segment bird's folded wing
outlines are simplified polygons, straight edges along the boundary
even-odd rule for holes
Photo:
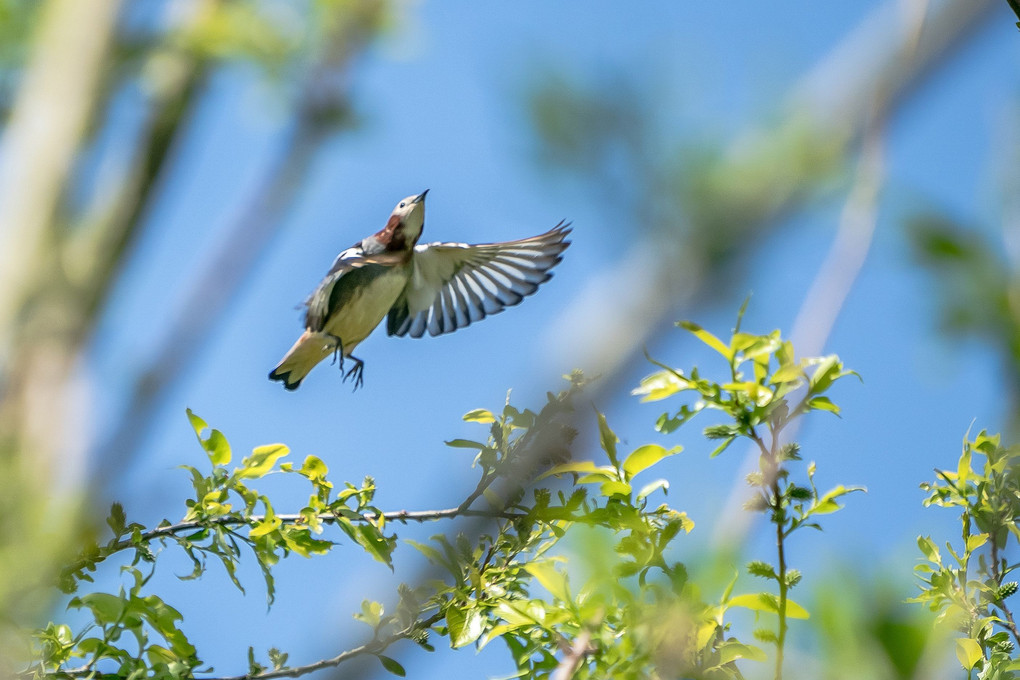
[[[344,275],[369,265],[396,266],[406,261],[406,253],[386,252],[367,254],[360,246],[356,245],[341,252],[337,257],[324,278],[304,303],[307,308],[305,326],[314,331],[321,331],[329,315],[336,305],[336,295],[339,291],[337,284]]]
[[[569,223],[562,222],[550,231],[535,237],[510,242],[474,245],[459,243],[432,243],[415,247],[412,275],[403,293],[389,312],[387,330],[390,335],[420,337],[427,331],[433,336],[451,332],[518,303],[553,275],[548,271],[562,260],[561,254],[570,243],[564,239],[570,232]]]

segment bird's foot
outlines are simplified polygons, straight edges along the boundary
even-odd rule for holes
[[[339,363],[339,368],[342,374],[344,366],[344,358],[342,342],[338,336],[330,335],[329,337],[334,341],[332,365]]]
[[[354,383],[354,391],[363,386],[363,372],[364,362],[352,355],[348,357],[356,363],[345,375],[343,379],[344,382],[353,377]]]

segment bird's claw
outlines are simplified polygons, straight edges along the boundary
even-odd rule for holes
[[[344,359],[342,343],[339,337],[335,336],[330,336],[334,342],[331,365],[336,365],[339,361],[339,368],[342,374],[344,365]]]
[[[350,358],[356,362],[354,366],[346,373],[342,381],[345,382],[353,376],[354,386],[354,391],[363,386],[363,372],[364,362],[352,356]]]

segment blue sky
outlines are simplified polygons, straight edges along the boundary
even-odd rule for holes
[[[656,120],[671,140],[727,139],[780,112],[790,88],[879,2],[819,3],[803,0],[774,6],[655,2],[640,7],[610,2],[577,4],[448,2],[409,4],[401,26],[374,48],[354,71],[353,96],[362,124],[324,144],[282,230],[160,413],[120,494],[131,517],[148,522],[180,517],[189,480],[174,466],[204,461],[183,413],[188,406],[229,437],[237,455],[258,444],[283,441],[298,460],[311,453],[325,459],[336,481],[376,476],[381,508],[423,509],[455,505],[474,484],[464,453],[444,446],[442,440],[478,434],[459,417],[474,407],[500,407],[509,388],[517,405],[537,406],[572,364],[551,365],[546,346],[557,317],[626,249],[629,232],[600,196],[580,185],[551,180],[535,167],[522,95],[544,73],[565,72],[589,81],[628,73],[657,94]],[[826,346],[865,379],[841,384],[834,393],[844,418],[818,415],[803,427],[804,457],[819,461],[819,485],[862,484],[869,488],[792,555],[807,575],[832,561],[874,554],[900,572],[907,597],[916,534],[952,532],[949,513],[921,509],[918,483],[930,478],[932,467],[954,465],[965,431],[1003,428],[1001,369],[987,347],[938,337],[932,279],[913,262],[901,226],[913,207],[931,200],[966,222],[997,229],[999,168],[1007,161],[997,143],[1016,123],[1016,22],[1004,4],[954,59],[924,83],[889,123],[887,178],[873,250]],[[265,377],[302,329],[296,306],[314,287],[338,251],[380,228],[397,199],[430,188],[424,240],[484,242],[536,235],[565,218],[575,221],[574,243],[551,281],[520,306],[449,336],[423,340],[387,338],[380,330],[358,349],[365,362],[365,388],[353,395],[333,367],[319,367],[294,394]],[[247,67],[232,67],[218,74],[180,152],[178,173],[169,180],[110,309],[86,370],[105,379],[97,407],[98,430],[119,407],[128,378],[160,337],[162,313],[180,303],[181,286],[247,200],[282,127],[277,95]],[[280,565],[278,602],[267,616],[257,574],[248,573],[249,595],[243,598],[212,570],[202,582],[169,586],[194,638],[214,642],[207,659],[222,673],[240,672],[248,644],[289,650],[292,662],[309,661],[357,644],[361,632],[350,616],[363,598],[389,600],[395,582],[385,567],[344,547],[326,559]],[[844,194],[837,192],[812,204],[760,245],[732,299],[716,307],[685,309],[685,315],[724,335],[746,291],[754,293],[744,328],[755,331],[788,330],[834,234]],[[714,515],[738,476],[742,449],[709,462],[697,427],[665,440],[687,446],[683,459],[664,464],[674,506],[690,512],[699,526],[689,540],[692,548],[708,543]],[[478,678],[511,672],[503,650],[443,652],[428,658],[404,648],[412,678],[444,677],[452,667]],[[627,397],[599,404],[628,446],[661,440],[651,427],[662,408]],[[654,341],[652,353],[673,365],[710,370],[710,357],[677,330]],[[398,548],[398,573],[422,563],[410,548]],[[625,377],[634,386],[652,367],[634,364]],[[176,583],[172,568],[160,569],[162,583]],[[768,548],[751,540],[748,559]],[[779,258],[799,264],[776,270]]]

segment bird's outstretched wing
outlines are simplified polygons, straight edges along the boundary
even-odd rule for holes
[[[561,254],[570,243],[564,239],[570,232],[569,223],[560,222],[555,228],[541,235],[511,242],[471,245],[460,243],[432,243],[415,247],[412,274],[405,289],[389,312],[387,328],[388,335],[421,337],[426,330],[433,336],[450,332],[517,304],[553,275],[548,271],[562,260]]]

